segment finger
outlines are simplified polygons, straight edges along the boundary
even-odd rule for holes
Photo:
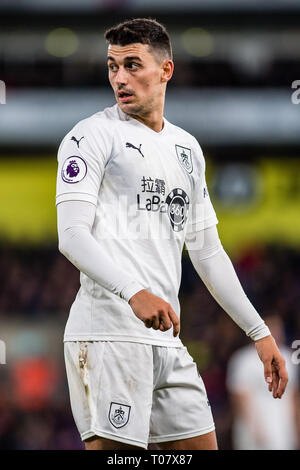
[[[171,306],[168,313],[171,321],[173,325],[173,336],[175,337],[179,334],[180,328],[180,323],[178,318],[174,310],[173,310]]]
[[[160,320],[158,316],[154,316],[156,317],[153,317],[152,322],[152,328],[155,330],[159,329],[160,325]]]
[[[148,320],[150,319],[146,320],[145,319],[144,323],[147,328],[151,328],[152,326],[152,320]]]
[[[286,369],[285,365],[281,365],[283,366],[279,366],[279,376],[280,382],[279,380],[279,385],[277,393],[278,398],[281,398],[285,391],[288,381],[288,373]]]
[[[271,393],[273,388],[273,383],[271,378],[271,381],[268,386],[268,389]]]
[[[168,314],[164,313],[165,314],[161,314],[160,319],[160,327],[161,331],[166,331],[170,329],[172,325]]]
[[[273,394],[273,398],[277,398],[277,395],[279,383],[279,376],[277,370],[273,370],[272,375]]]
[[[264,363],[264,375],[265,379],[268,384],[268,390],[271,391],[272,391],[272,381],[273,383],[272,376],[272,371],[271,360],[265,360]]]

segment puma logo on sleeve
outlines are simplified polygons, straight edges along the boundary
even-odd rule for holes
[[[75,141],[79,149],[80,140],[81,141],[84,137],[83,135],[78,141],[75,136],[72,136],[71,140]]]

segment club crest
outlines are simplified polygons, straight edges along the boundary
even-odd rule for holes
[[[193,169],[191,150],[191,149],[175,144],[176,151],[179,162],[184,169],[189,173],[192,173]]]
[[[109,420],[114,427],[119,428],[123,427],[124,426],[128,423],[130,414],[131,407],[123,404],[112,402],[111,402],[109,414]]]

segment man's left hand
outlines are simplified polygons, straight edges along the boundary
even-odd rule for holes
[[[281,398],[285,391],[286,386],[288,381],[288,375],[284,359],[281,354],[273,337],[269,335],[255,342],[255,346],[260,359],[263,363],[264,367],[264,373],[265,379],[268,384],[268,389],[273,392],[273,398]]]

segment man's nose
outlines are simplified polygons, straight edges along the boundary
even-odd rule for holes
[[[126,70],[122,67],[119,67],[118,71],[115,78],[118,85],[127,84],[128,78]]]

